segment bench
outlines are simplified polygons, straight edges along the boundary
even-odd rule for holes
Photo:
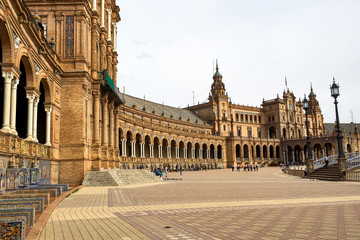
[[[47,187],[51,187],[53,186],[60,187],[58,186],[62,187],[62,192],[70,191],[69,190],[69,184],[40,184],[42,185],[38,185],[38,187],[44,187],[42,186]]]
[[[0,208],[5,208],[24,207],[33,207],[35,208],[35,212],[43,212],[44,210],[45,199],[43,198],[17,198],[13,199],[0,199]]]
[[[36,189],[39,190],[44,190],[53,189],[57,191],[57,196],[60,196],[62,193],[62,186],[46,185],[40,185],[36,186],[32,186],[28,188],[25,189],[30,190]]]
[[[44,200],[44,205],[45,207],[49,205],[50,203],[50,194],[48,193],[31,193],[29,194],[8,194],[2,195],[1,194],[0,199],[14,199],[31,198],[43,198]]]
[[[55,189],[32,189],[26,188],[28,189],[21,189],[12,191],[8,191],[7,193],[14,194],[33,194],[42,193],[46,193],[50,194],[50,199],[53,200],[58,197],[57,192],[57,190]]]
[[[35,213],[35,208],[31,207],[25,207],[21,208],[0,208],[0,218],[9,217],[21,217],[21,216],[25,217],[25,226],[28,227],[32,227],[34,223]]]
[[[7,217],[3,216],[5,217],[0,216],[0,230],[1,228],[0,235],[0,239],[16,239],[21,240],[25,239],[25,225],[26,218],[23,216],[13,217],[11,216]]]

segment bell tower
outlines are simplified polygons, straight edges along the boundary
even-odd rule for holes
[[[321,135],[325,133],[325,131],[323,121],[323,117],[321,109],[318,101],[316,97],[318,96],[314,93],[312,85],[311,85],[309,97],[309,111],[312,122],[311,127],[312,125],[312,129],[313,135]]]

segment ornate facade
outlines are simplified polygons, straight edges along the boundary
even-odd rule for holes
[[[116,86],[117,60],[116,42],[117,36],[116,23],[120,21],[119,9],[114,0],[82,0],[76,1],[56,0],[0,0],[0,37],[1,45],[0,58],[1,66],[0,89],[0,172],[3,177],[9,169],[19,168],[19,159],[24,159],[37,165],[36,159],[40,160],[40,175],[54,183],[80,184],[89,170],[98,170],[102,168],[136,168],[142,166],[168,166],[173,169],[178,164],[187,169],[196,167],[219,168],[251,162],[268,164],[290,161],[300,162],[303,158],[305,125],[302,103],[288,90],[284,91],[283,96],[263,102],[260,108],[233,104],[227,94],[218,66],[214,75],[208,102],[182,109],[162,105],[121,93]],[[324,140],[320,148],[325,150],[325,130],[320,107],[311,88],[310,98],[311,112],[309,119],[311,134]],[[353,149],[359,149],[359,140],[351,142]],[[358,139],[356,134],[351,139]],[[299,148],[294,145],[297,140]],[[4,181],[0,186],[6,187]]]

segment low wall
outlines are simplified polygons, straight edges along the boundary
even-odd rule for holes
[[[290,175],[295,176],[304,177],[304,170],[298,170],[286,168],[284,169],[284,173]]]
[[[360,181],[360,172],[356,171],[346,171],[346,175],[345,176],[346,180],[353,181]]]

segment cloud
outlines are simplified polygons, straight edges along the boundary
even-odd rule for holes
[[[143,52],[135,58],[140,59],[149,59],[153,58],[153,56],[146,52]]]

